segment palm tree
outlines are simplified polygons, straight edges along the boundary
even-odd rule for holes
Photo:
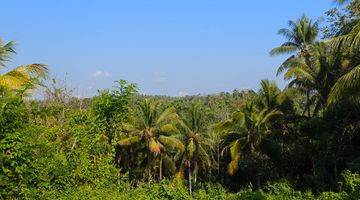
[[[22,92],[26,92],[27,90],[32,89],[39,84],[39,80],[46,77],[48,72],[46,65],[42,64],[31,64],[19,66],[3,74],[0,74],[0,89],[7,91],[22,90]],[[11,55],[15,53],[14,47],[14,43],[11,41],[4,44],[0,38],[0,69],[6,67],[5,63],[11,60]]]
[[[360,2],[358,1],[340,0],[336,0],[341,4],[349,3],[351,4],[347,7],[353,15],[353,17],[348,20],[344,27],[341,27],[336,37],[332,39],[331,43],[335,46],[341,46],[347,49],[349,48],[354,49],[358,51],[359,50],[358,48],[360,44]]]
[[[296,21],[289,21],[288,24],[289,28],[283,28],[278,31],[278,35],[279,34],[285,37],[288,40],[280,46],[275,48],[270,51],[270,55],[294,54],[291,56],[282,63],[278,69],[278,74],[282,73],[286,69],[290,67],[289,64],[293,58],[300,57],[306,58],[308,55],[308,50],[309,46],[315,42],[318,35],[318,22],[313,22],[308,18],[304,14],[301,18]]]
[[[329,96],[332,98],[339,98],[335,95],[341,95],[339,91],[343,91],[347,90],[353,94],[357,92],[359,84],[356,80],[360,74],[356,74],[357,67],[353,67],[359,62],[354,59],[348,53],[344,52],[339,48],[333,49],[335,48],[322,42],[318,42],[309,47],[309,59],[307,63],[303,58],[294,59],[291,64],[292,66],[285,74],[285,79],[290,80],[289,87],[296,86],[306,93],[308,99],[307,104],[308,115],[310,116],[310,104],[315,103],[315,112],[322,109],[326,106]]]
[[[241,110],[234,113],[232,117],[228,120],[223,122],[221,126],[228,131],[228,135],[226,136],[226,140],[228,144],[224,149],[229,151],[231,159],[231,161],[228,166],[228,174],[233,175],[238,169],[238,163],[241,158],[241,156],[244,152],[252,154],[257,150],[262,139],[265,134],[269,133],[268,124],[271,120],[283,113],[275,109],[271,110],[265,108],[261,110],[256,109],[253,103],[247,103]]]
[[[328,102],[331,104],[332,103],[338,102],[344,99],[354,99],[359,98],[360,92],[360,63],[358,66],[354,68],[350,71],[342,76],[337,80],[335,84],[332,88],[330,93]]]
[[[173,135],[179,133],[179,132],[173,122],[179,118],[174,107],[166,108],[163,112],[159,112],[159,105],[147,99],[139,104],[140,114],[137,119],[133,124],[124,124],[124,130],[128,133],[128,137],[118,141],[119,147],[144,147],[147,152],[147,164],[146,164],[148,180],[151,181],[151,166],[155,158],[158,158],[159,166],[159,180],[162,180],[163,172],[162,166],[164,163],[168,165],[174,166],[171,160],[166,153],[169,150],[173,149],[180,152],[184,151],[184,146],[180,140],[176,139]]]
[[[334,86],[331,90],[329,101],[328,103],[333,103],[338,102],[344,99],[354,99],[358,98],[359,94],[360,80],[360,60],[359,56],[360,52],[359,45],[360,47],[360,9],[360,1],[338,0],[338,2],[342,4],[345,3],[350,2],[350,5],[357,17],[348,22],[347,26],[342,29],[335,38],[333,38],[330,42],[334,48],[340,47],[343,51],[351,53],[355,59],[355,65],[351,68],[338,79]]]
[[[209,146],[211,149],[213,153],[214,157],[212,158],[213,160],[213,162],[217,171],[217,178],[221,179],[220,178],[220,164],[221,148],[223,147],[224,143],[224,135],[226,132],[218,125],[221,125],[221,121],[220,123],[216,123],[211,126],[210,126],[209,130],[206,135],[206,139],[209,144]]]
[[[261,89],[260,87],[258,98],[259,96],[259,101],[258,105],[261,109],[265,108],[270,109],[274,109],[278,108],[279,104],[279,96],[281,93],[280,89],[278,87],[274,81],[265,80],[261,80],[260,85],[261,83]]]
[[[205,170],[210,166],[210,155],[206,152],[205,147],[206,142],[204,136],[204,119],[203,115],[204,111],[199,104],[192,104],[187,111],[187,113],[182,116],[181,125],[184,134],[183,135],[182,139],[185,145],[185,150],[182,156],[179,173],[183,174],[186,166],[188,169],[188,173],[189,189],[190,195],[192,192],[192,178],[191,174],[194,174],[194,181],[196,184],[198,172],[201,168]]]

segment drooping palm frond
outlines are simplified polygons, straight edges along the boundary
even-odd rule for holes
[[[173,137],[165,136],[160,136],[159,139],[160,142],[164,145],[170,148],[178,150],[179,152],[183,152],[185,149],[184,144],[179,140]]]
[[[125,147],[131,146],[139,142],[140,142],[141,138],[140,136],[131,136],[133,137],[126,138],[119,141],[118,142],[119,145]]]
[[[298,50],[299,46],[298,48],[297,44],[288,42],[289,43],[282,44],[281,46],[274,48],[270,51],[270,55],[272,56],[279,55],[295,53]]]
[[[352,21],[352,27],[350,27],[350,31],[347,33],[343,35],[340,35],[331,39],[330,44],[335,48],[340,47],[344,49],[353,49],[357,50],[359,49],[360,41],[360,19],[359,19]]]
[[[168,108],[160,114],[160,115],[157,119],[156,123],[159,124],[165,121],[170,121],[174,120],[178,118],[178,116],[176,112],[176,109],[173,107],[169,107],[171,108]]]
[[[261,84],[260,90],[259,90],[258,94],[260,101],[260,107],[265,108],[274,109],[278,104],[278,96],[280,93],[280,89],[279,89],[274,81],[264,80],[262,80],[260,84]]]
[[[23,94],[29,91],[39,85],[41,79],[45,78],[48,73],[48,69],[46,65],[42,64],[31,64],[29,65],[25,65],[17,67],[3,74],[0,74],[0,86],[6,90],[17,90],[21,89]],[[0,38],[0,68],[6,67],[5,62],[11,61],[11,57],[15,52],[14,47],[14,43],[11,41],[5,44],[4,44]]]
[[[6,67],[5,62],[10,61],[12,54],[16,53],[15,52],[14,47],[14,43],[15,42],[11,41],[5,44],[3,42],[0,37],[0,70],[2,67]]]
[[[127,132],[129,133],[140,132],[140,130],[132,124],[127,123],[123,123],[122,125],[122,129]]]
[[[34,63],[36,64],[32,64],[20,66],[16,68],[17,70],[23,72],[24,74],[28,74],[30,77],[37,78],[45,78],[48,74],[48,69],[46,65],[42,64]]]
[[[286,72],[284,76],[286,80],[290,80],[290,79],[294,78],[300,81],[301,80],[305,80],[309,82],[314,82],[315,78],[313,73],[310,69],[310,68],[302,66],[297,66],[299,67],[294,67],[290,69]]]
[[[15,70],[13,70],[1,75],[0,76],[0,86],[1,86],[8,89],[17,89],[19,88],[24,84],[30,81],[30,79],[28,75],[23,73],[23,72]]]
[[[161,152],[161,146],[154,138],[150,138],[148,142],[148,147],[151,152],[157,154]]]
[[[332,88],[329,96],[328,103],[334,103],[338,101],[341,101],[343,97],[344,98],[355,97],[360,94],[360,65],[351,70],[351,71],[347,73],[338,79],[335,84]]]
[[[284,114],[280,111],[275,109],[274,110],[270,110],[270,111],[266,109],[265,109],[259,113],[259,115],[258,122],[256,124],[257,126],[265,124],[277,117],[281,116]]]
[[[161,132],[169,134],[180,134],[180,132],[174,124],[166,124],[161,126],[160,125],[159,132]]]
[[[209,155],[203,147],[202,145],[198,145],[198,153],[199,159],[198,159],[202,164],[202,168],[205,169],[211,165],[211,160]]]
[[[228,165],[228,169],[227,171],[230,176],[232,176],[238,169],[238,163],[240,159],[240,153],[241,147],[240,142],[241,141],[237,140],[230,144],[230,151],[231,161]]]

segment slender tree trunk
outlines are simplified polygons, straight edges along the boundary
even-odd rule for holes
[[[337,181],[338,171],[337,166],[337,162],[335,159],[334,170],[334,177]]]
[[[148,174],[148,183],[150,183],[151,179],[151,165],[150,167],[151,161],[151,151],[149,150],[147,158],[148,159],[147,162],[147,166],[148,170],[147,168]]]
[[[191,196],[192,194],[192,188],[191,173],[191,162],[189,158],[188,168],[188,172],[189,186],[189,192]]]
[[[284,177],[284,140],[282,137],[281,146],[281,177]]]
[[[220,178],[220,160],[219,162],[220,158],[220,154],[219,145],[217,148],[217,170],[218,178]]]
[[[160,153],[160,159],[159,172],[159,180],[161,181],[163,176],[162,173],[162,156]]]
[[[311,159],[312,163],[312,167],[313,175],[315,178],[316,175],[315,162],[314,158]]]
[[[194,183],[198,182],[197,181],[198,165],[198,163],[197,162],[193,163],[195,164],[194,173]]]

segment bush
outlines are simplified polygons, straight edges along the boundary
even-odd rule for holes
[[[346,171],[341,174],[342,180],[341,184],[342,188],[342,190],[348,194],[350,199],[358,199],[360,196],[360,174],[356,173],[351,173],[350,171]]]

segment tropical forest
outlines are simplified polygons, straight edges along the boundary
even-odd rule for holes
[[[73,90],[51,75],[53,67],[41,60],[14,67],[12,61],[15,55],[21,57],[16,40],[0,40],[0,199],[234,199],[268,200],[287,199],[353,200],[360,199],[360,0],[339,0],[334,3],[330,0],[322,2],[332,4],[333,8],[324,13],[321,20],[297,13],[299,17],[279,25],[278,36],[284,42],[267,50],[270,58],[284,57],[275,74],[271,74],[265,79],[257,80],[257,89],[235,89],[231,92],[221,92],[212,94],[172,96],[147,94],[140,92],[138,84],[130,81],[125,77],[113,77],[113,86],[106,89],[99,89],[95,96],[75,96]],[[280,79],[286,83],[284,87],[278,85],[274,79]]]

